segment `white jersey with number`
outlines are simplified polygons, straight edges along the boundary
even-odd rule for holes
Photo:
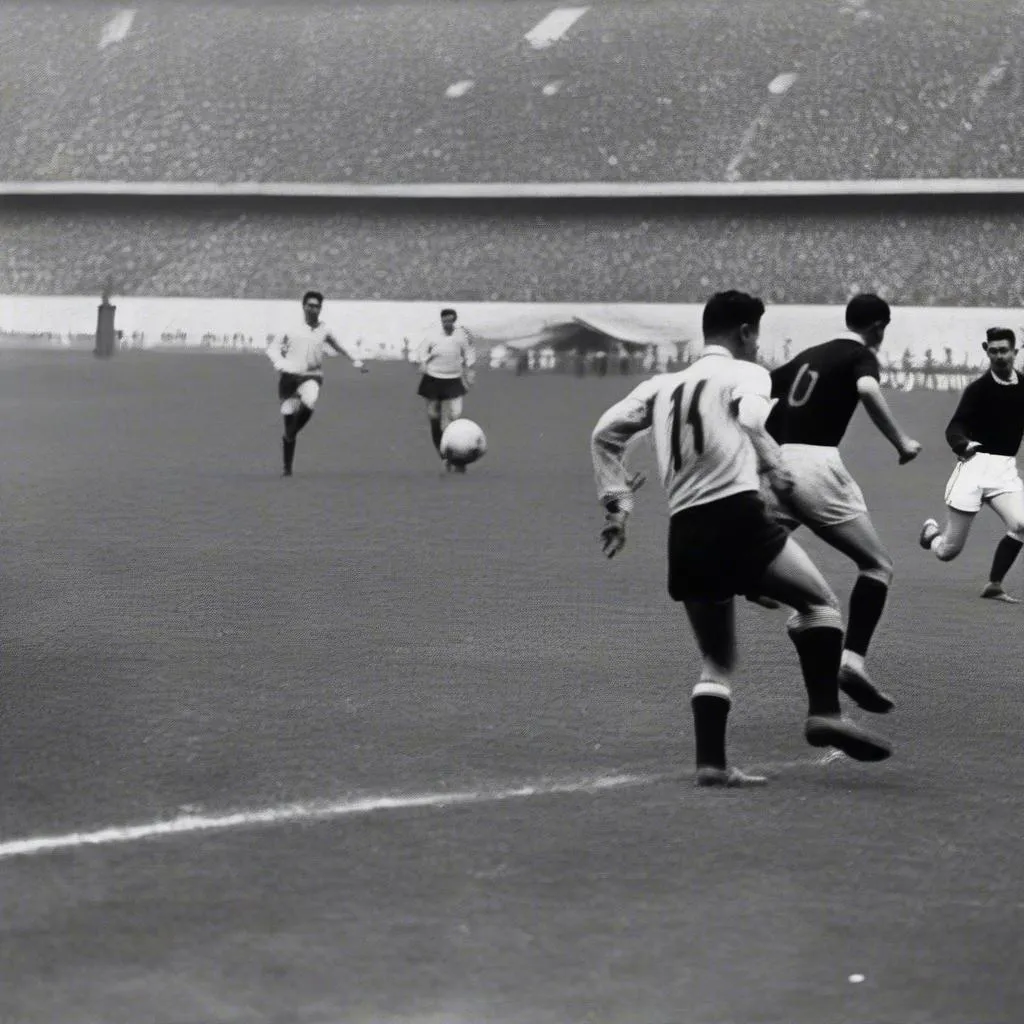
[[[322,320],[313,328],[303,319],[297,327],[291,329],[268,347],[268,354],[277,367],[284,372],[300,375],[322,375],[322,366],[329,337],[348,353],[348,348],[340,343],[332,330]]]
[[[771,379],[767,369],[754,363],[735,359],[723,346],[706,346],[701,357],[683,371],[659,375],[639,385],[630,395],[605,412],[592,433],[592,453],[599,494],[602,500],[629,494],[623,457],[631,437],[649,429],[672,513],[740,493],[760,490],[756,452],[737,416],[739,399],[751,395],[770,402]]]

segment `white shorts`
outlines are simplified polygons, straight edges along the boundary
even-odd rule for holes
[[[793,526],[803,524],[813,528],[840,525],[868,513],[863,493],[843,462],[837,448],[802,444],[786,444],[781,447],[783,463],[795,480],[794,490],[782,502],[765,482],[762,488],[762,495],[772,514],[784,524]]]
[[[967,460],[958,462],[949,479],[945,491],[945,503],[953,509],[968,513],[977,513],[985,501],[1001,494],[1024,490],[1024,485],[1018,472],[1015,457],[978,453]]]

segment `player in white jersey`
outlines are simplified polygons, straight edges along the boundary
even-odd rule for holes
[[[457,311],[447,307],[440,312],[441,327],[431,331],[422,338],[417,349],[417,360],[422,374],[417,394],[425,399],[432,441],[439,454],[441,437],[448,424],[462,415],[463,399],[475,378],[476,355],[472,337],[466,329],[456,325]],[[465,466],[447,463],[447,469],[465,473]]]
[[[304,319],[302,324],[268,345],[267,353],[279,375],[278,392],[284,424],[282,443],[283,455],[283,475],[289,478],[292,474],[297,435],[311,419],[323,382],[323,361],[327,347],[347,357],[361,373],[369,372],[364,363],[346,347],[320,319],[323,302],[322,293],[308,290],[302,300]]]
[[[626,446],[635,435],[649,430],[671,513],[668,552],[668,587],[671,598],[683,602],[703,657],[702,671],[691,700],[696,736],[697,785],[738,786],[764,783],[765,779],[727,766],[725,736],[736,656],[734,595],[759,593],[795,609],[787,627],[798,654],[809,699],[805,736],[813,746],[834,746],[860,761],[882,760],[891,754],[890,746],[841,714],[837,679],[843,642],[843,623],[838,600],[808,555],[769,515],[760,496],[759,469],[782,495],[794,486],[777,445],[764,426],[770,407],[771,381],[767,371],[754,363],[764,303],[744,293],[729,290],[711,297],[703,312],[704,351],[687,370],[652,377],[603,414],[594,430],[591,447],[599,496],[607,514],[602,536],[605,553],[611,558],[625,545],[627,520],[635,501],[625,464]]]

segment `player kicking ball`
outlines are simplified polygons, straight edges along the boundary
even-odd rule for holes
[[[765,777],[747,773],[727,763],[726,732],[736,660],[734,596],[757,593],[795,609],[787,628],[798,654],[809,703],[804,735],[811,746],[836,748],[859,761],[881,761],[892,754],[889,744],[841,714],[838,679],[844,627],[838,601],[810,557],[768,513],[760,495],[759,465],[777,490],[788,494],[794,483],[765,424],[770,407],[771,381],[767,370],[755,363],[763,303],[758,299],[735,290],[714,295],[703,309],[703,354],[683,372],[656,375],[604,413],[592,432],[591,449],[599,497],[607,515],[602,537],[605,554],[613,558],[626,544],[626,523],[633,508],[636,483],[626,474],[626,446],[634,436],[649,430],[671,510],[668,546],[668,587],[670,596],[684,605],[704,661],[691,699],[696,745],[696,785],[703,787],[735,787],[763,785]]]
[[[323,363],[326,347],[346,356],[361,373],[369,372],[365,364],[344,345],[320,319],[323,302],[322,293],[308,290],[302,298],[303,323],[268,345],[267,354],[279,375],[278,390],[284,429],[282,438],[283,476],[291,478],[298,434],[312,418],[323,382]]]
[[[943,530],[931,517],[923,523],[919,544],[945,562],[954,559],[963,549],[976,514],[986,502],[1001,518],[1007,531],[995,550],[988,581],[980,597],[1010,603],[1020,603],[1006,592],[1002,583],[1024,544],[1024,487],[1015,462],[1024,434],[1024,382],[1013,366],[1017,352],[1014,332],[1009,328],[989,328],[983,346],[990,363],[990,371],[967,386],[945,432],[946,439],[958,460],[945,489],[947,520]]]

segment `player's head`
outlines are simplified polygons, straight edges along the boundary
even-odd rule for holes
[[[856,295],[850,299],[846,307],[845,316],[847,328],[860,336],[868,347],[876,348],[881,345],[887,327],[891,319],[891,310],[888,302],[874,294],[865,293]]]
[[[456,310],[452,308],[446,308],[441,310],[440,317],[443,328],[447,334],[451,334],[454,328],[457,318]]]
[[[718,344],[727,347],[736,357],[753,361],[756,357],[761,320],[766,309],[762,300],[740,291],[730,290],[714,294],[705,304],[702,321],[702,330],[705,344]]]
[[[983,347],[990,361],[991,367],[999,376],[1010,377],[1016,355],[1016,347],[1015,334],[1012,329],[999,327],[992,327],[987,329],[985,341]]]
[[[302,302],[304,313],[308,322],[315,324],[318,320],[323,304],[323,294],[314,290],[310,290],[303,295]]]

